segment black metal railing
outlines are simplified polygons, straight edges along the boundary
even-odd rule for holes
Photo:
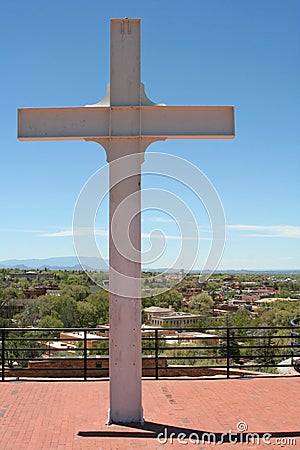
[[[101,360],[95,362],[94,367],[89,367],[89,363],[92,359],[92,355],[108,355],[109,350],[108,341],[108,337],[96,335],[98,328],[1,328],[1,378],[3,382],[7,376],[19,376],[32,377],[36,376],[55,377],[82,377],[85,381],[89,373],[91,377],[93,372],[97,371],[98,376],[108,371],[107,367],[102,367]]]
[[[299,372],[300,372],[300,317],[296,318],[291,321],[291,346],[292,360],[292,364],[295,370]]]
[[[292,320],[291,326],[236,327],[221,327],[210,330],[203,328],[160,328],[146,327],[142,329],[143,376],[159,379],[163,377],[176,376],[206,377],[217,376],[225,377],[293,375],[300,376],[297,371],[300,367],[300,318]],[[16,377],[74,378],[109,377],[109,335],[99,328],[0,328],[1,338],[1,380],[5,381]]]

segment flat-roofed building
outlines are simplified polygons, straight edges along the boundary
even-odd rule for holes
[[[151,323],[153,325],[155,325],[159,327],[164,327],[168,326],[175,327],[180,327],[197,323],[201,318],[201,317],[202,316],[188,313],[174,313],[170,315],[168,315],[152,316]]]
[[[154,306],[150,306],[152,307],[145,308],[144,311],[146,315],[146,322],[151,323],[152,323],[152,318],[155,317],[159,317],[163,316],[174,315],[175,311],[173,310],[175,309],[170,306],[167,308],[158,307]]]

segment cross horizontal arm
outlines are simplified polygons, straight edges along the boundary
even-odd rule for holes
[[[174,139],[185,139],[234,138],[234,108],[230,106],[155,106],[153,107],[145,107],[141,108],[141,128],[143,137],[162,137]]]
[[[31,140],[78,140],[94,136],[103,136],[107,134],[109,123],[109,117],[107,112],[107,108],[68,107],[64,108],[24,108],[18,109],[18,139],[22,141]]]
[[[120,107],[99,107],[93,108],[83,107],[61,108],[31,108],[18,110],[18,138],[23,141],[30,140],[62,140],[99,139],[145,138],[158,139],[164,138],[185,139],[234,138],[234,108],[229,106],[122,106]]]

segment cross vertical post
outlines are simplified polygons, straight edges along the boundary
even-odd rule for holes
[[[110,340],[109,349],[110,405],[108,423],[133,422],[143,422],[143,417],[141,376],[142,378],[141,340],[141,205],[141,170],[140,139],[131,140],[117,140],[110,144],[108,159],[110,163],[110,181],[109,200],[110,204],[109,255],[109,304],[110,326],[109,336]],[[109,155],[131,155],[135,149],[137,153],[136,157],[122,158],[116,160],[110,159]]]
[[[18,138],[23,141],[36,140],[83,140],[97,142],[105,148],[110,169],[109,260],[110,320],[110,405],[108,423],[143,422],[142,396],[141,315],[141,167],[146,149],[152,142],[169,138],[174,139],[230,139],[234,137],[234,108],[230,106],[168,106],[155,104],[146,97],[140,75],[140,19],[111,19],[110,65],[110,84],[104,99],[91,107],[43,108],[19,108],[18,113]]]
[[[134,116],[128,125],[128,132],[136,137],[126,139],[117,137],[101,143],[105,147],[110,168],[110,209],[109,252],[110,271],[109,275],[110,343],[109,347],[110,405],[108,423],[131,422],[143,422],[142,395],[141,322],[141,167],[143,160],[141,156],[141,136],[136,136],[139,132],[139,111],[134,111]],[[140,20],[120,20],[116,19],[111,21],[110,42],[110,103],[111,110],[109,126],[112,134],[119,135],[120,120],[114,107],[127,106],[140,106]],[[123,236],[121,249],[118,245],[118,236]],[[120,205],[126,201],[125,208]],[[121,207],[121,213],[117,212]]]

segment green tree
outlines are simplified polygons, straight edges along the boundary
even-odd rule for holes
[[[190,309],[191,309],[198,313],[202,315],[207,315],[212,311],[214,304],[213,298],[206,292],[204,292],[197,295],[193,296],[190,297],[189,304]]]
[[[82,301],[77,303],[78,317],[78,323],[80,327],[96,327],[98,323],[98,319],[97,308],[92,302],[86,301]]]
[[[64,289],[63,290],[63,294],[67,295],[72,298],[73,298],[77,301],[81,301],[85,299],[86,299],[89,294],[89,288],[83,285],[75,284],[73,285],[71,285]]]
[[[275,332],[272,330],[265,329],[261,329],[253,332],[255,337],[256,335],[255,344],[257,347],[255,350],[255,363],[263,366],[271,364],[275,364],[275,343],[272,334]],[[262,369],[267,372],[266,368]]]
[[[38,325],[39,328],[63,328],[64,324],[60,319],[54,316],[45,315],[39,322]]]
[[[248,327],[249,325],[254,326],[256,325],[253,320],[254,320],[252,313],[246,308],[244,307],[239,307],[239,308],[235,313],[230,315],[230,326],[235,327]]]
[[[280,297],[285,298],[291,297],[290,296],[290,292],[288,288],[286,287],[284,287],[280,289],[280,294],[279,292]]]
[[[3,299],[7,299],[18,298],[18,289],[13,287],[8,287],[4,288],[2,293]]]
[[[220,343],[220,347],[219,352],[220,356],[225,357],[227,357],[227,352],[229,347],[229,357],[231,361],[231,362],[238,363],[240,362],[241,353],[238,341],[236,337],[236,333],[234,329],[230,328],[229,327],[229,331],[228,342],[227,339],[227,332],[226,330],[222,330],[221,335],[223,338]]]
[[[262,325],[276,326],[289,326],[291,319],[300,315],[300,307],[298,302],[282,301],[277,301],[272,304],[272,306],[264,311],[261,315],[260,321]]]
[[[43,345],[39,342],[32,339],[37,337],[36,333],[28,332],[24,333],[12,334],[7,335],[6,346],[10,349],[5,351],[5,357],[6,363],[11,369],[16,365],[20,367],[27,367],[29,360],[40,357],[44,353]]]
[[[87,298],[86,301],[87,302],[94,308],[95,308],[97,320],[97,324],[101,325],[109,322],[109,297],[108,292],[102,289],[101,290],[95,293],[90,294]]]
[[[18,320],[17,324],[21,327],[37,327],[38,323],[41,319],[42,318],[40,314],[38,300],[31,300],[26,306],[24,310],[13,318]]]
[[[62,321],[65,327],[74,327],[78,326],[78,318],[79,314],[78,311],[76,301],[67,297],[64,298],[58,297],[57,305],[58,307],[58,312],[60,320]]]
[[[156,295],[152,297],[144,297],[142,300],[142,304],[143,308],[149,307],[152,306],[156,306],[160,307],[167,308],[170,306],[174,308],[175,311],[179,311],[182,310],[183,304],[182,305],[183,298],[182,294],[181,294],[177,291],[174,289],[172,289]]]

